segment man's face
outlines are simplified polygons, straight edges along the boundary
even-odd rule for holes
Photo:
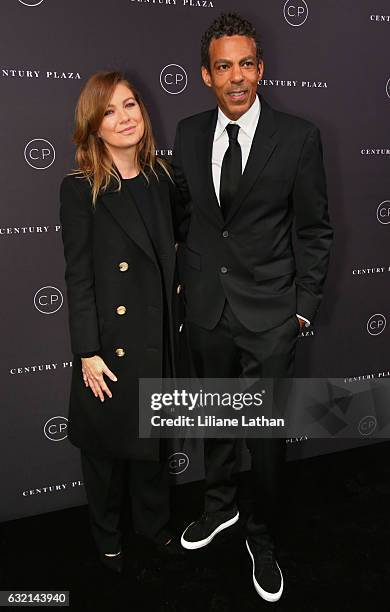
[[[258,81],[263,77],[263,61],[258,62],[256,56],[256,44],[254,40],[246,36],[233,35],[235,36],[225,36],[212,40],[209,48],[210,72],[206,67],[202,66],[202,77],[206,85],[213,89],[217,99],[218,105],[227,117],[232,120],[236,120],[250,108],[256,98]]]

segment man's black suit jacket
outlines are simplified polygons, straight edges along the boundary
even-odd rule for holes
[[[212,329],[219,321],[226,298],[236,316],[247,329],[257,332],[276,327],[296,312],[312,321],[320,303],[327,270],[332,236],[327,207],[326,183],[319,130],[309,122],[291,115],[275,111],[261,97],[261,113],[248,160],[228,216],[224,219],[215,194],[212,175],[211,158],[214,134],[218,113],[217,108],[182,120],[178,125],[174,147],[173,164],[176,182],[189,206],[190,216],[186,244],[181,250],[180,265],[189,320],[207,329]]]

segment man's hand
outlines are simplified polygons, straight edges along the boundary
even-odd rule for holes
[[[95,356],[81,359],[83,379],[86,387],[90,387],[95,396],[100,398],[103,403],[105,401],[104,394],[105,392],[109,398],[112,398],[112,394],[103,377],[103,373],[112,381],[116,382],[117,378],[106,365],[102,358],[97,355]]]

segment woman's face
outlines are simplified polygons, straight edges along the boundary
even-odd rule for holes
[[[129,149],[134,147],[139,143],[143,136],[144,132],[144,122],[140,107],[136,100],[132,91],[123,83],[119,83],[115,89],[113,95],[107,108],[102,122],[97,134],[103,141],[109,149]]]

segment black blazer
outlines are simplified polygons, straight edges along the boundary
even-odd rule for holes
[[[60,214],[65,257],[71,343],[74,355],[69,418],[69,437],[72,443],[95,454],[138,459],[158,459],[159,440],[138,440],[138,377],[161,377],[165,370],[163,360],[163,329],[164,291],[167,315],[165,324],[169,326],[171,357],[173,363],[176,356],[171,353],[177,341],[178,323],[173,315],[180,297],[175,280],[176,253],[173,214],[174,186],[167,176],[161,172],[158,182],[151,174],[149,187],[154,207],[154,219],[160,233],[158,261],[146,228],[135,204],[124,188],[120,193],[113,188],[98,196],[95,209],[92,205],[90,187],[87,181],[73,176],[67,176],[62,182],[60,195],[61,205]],[[108,381],[114,397],[102,403],[84,386],[79,355],[97,352],[119,379],[116,383]]]
[[[217,108],[183,120],[178,125],[174,148],[173,165],[176,182],[192,211],[185,248],[181,252],[181,273],[183,279],[188,319],[207,329],[212,329],[219,320],[226,297],[235,314],[249,330],[259,332],[281,324],[296,312],[312,321],[322,298],[322,290],[327,270],[333,232],[328,218],[326,184],[319,130],[308,121],[273,110],[261,97],[261,113],[246,167],[228,217],[224,220],[215,194],[212,176],[211,159],[213,140],[217,117]]]

